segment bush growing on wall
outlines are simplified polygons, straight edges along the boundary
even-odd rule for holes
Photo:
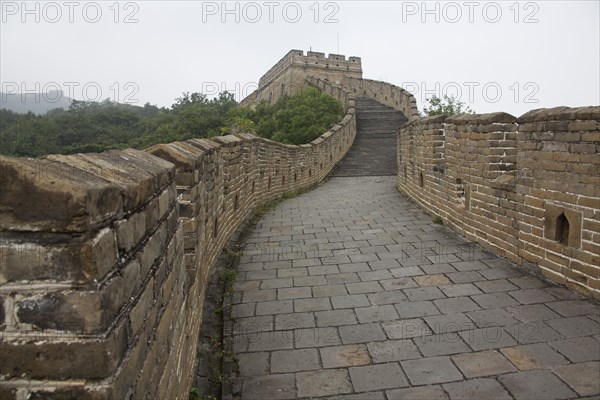
[[[310,87],[297,94],[282,98],[272,105],[267,102],[261,102],[255,108],[241,107],[230,110],[228,121],[230,126],[224,130],[225,133],[237,130],[238,131],[253,132],[263,137],[288,144],[302,144],[307,143],[315,139],[341,120],[343,116],[343,108],[341,103],[332,97],[321,92],[316,87]]]

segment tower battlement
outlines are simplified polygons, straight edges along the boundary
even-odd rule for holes
[[[289,69],[297,68],[310,69],[312,75],[320,76],[330,80],[341,80],[342,76],[362,78],[362,66],[360,57],[349,56],[347,60],[345,55],[330,53],[327,57],[325,53],[309,51],[305,53],[301,50],[291,50],[278,62],[259,79],[259,89],[264,87],[276,80]]]

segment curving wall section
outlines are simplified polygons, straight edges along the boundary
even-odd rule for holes
[[[416,100],[412,94],[404,89],[395,85],[385,82],[346,76],[342,78],[341,85],[356,97],[365,97],[373,99],[380,103],[393,108],[403,113],[408,118],[409,122],[420,118]]]
[[[299,146],[284,145],[249,134],[242,134],[157,145],[142,151],[129,149],[96,154],[54,155],[39,159],[0,157],[0,376],[0,398],[106,399],[153,398],[186,399],[192,381],[204,294],[211,269],[231,235],[255,207],[281,197],[284,193],[307,189],[321,181],[352,145],[356,132],[353,95],[324,81],[312,81],[344,103],[346,114],[342,121],[311,143]]]
[[[466,237],[515,262],[540,273],[549,279],[572,288],[596,299],[600,298],[600,107],[559,108],[532,110],[519,118],[503,113],[472,115],[427,117],[407,123],[398,131],[398,189],[419,204],[432,215],[440,216],[445,223]]]

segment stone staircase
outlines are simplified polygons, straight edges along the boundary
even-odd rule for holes
[[[333,177],[395,175],[397,170],[396,159],[396,135],[398,128],[408,120],[403,113],[369,98],[356,98],[357,135],[353,145],[346,155],[335,168],[332,172]]]

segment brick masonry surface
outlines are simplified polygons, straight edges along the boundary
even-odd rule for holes
[[[398,188],[434,216],[438,216],[448,225],[466,237],[526,268],[535,270],[550,279],[596,299],[600,298],[600,106],[575,108],[561,107],[531,111],[517,118],[505,113],[474,115],[428,117],[404,125],[398,133]]]
[[[0,383],[0,399],[46,398],[67,399],[187,399],[195,369],[198,336],[209,273],[230,237],[254,209],[288,193],[308,189],[324,179],[352,145],[356,132],[353,96],[345,90],[314,78],[314,84],[341,101],[347,113],[341,122],[307,145],[293,146],[265,140],[250,133],[156,145],[143,151],[130,149],[96,154],[52,155],[37,159],[0,157]]]
[[[264,219],[247,244],[233,306],[235,347],[240,365],[239,393],[248,398],[316,397],[359,394],[353,398],[477,397],[564,398],[597,394],[598,353],[598,307],[577,294],[524,274],[527,268],[593,297],[598,297],[600,233],[599,107],[535,110],[518,118],[502,113],[480,116],[419,118],[414,96],[395,85],[362,78],[361,58],[293,50],[261,78],[259,89],[243,103],[271,100],[313,84],[341,101],[347,113],[341,122],[307,145],[287,146],[244,133],[158,145],[142,151],[129,149],[98,154],[52,155],[36,159],[0,157],[0,399],[50,398],[59,399],[185,399],[188,395],[196,361],[196,349],[208,277],[224,245],[254,209],[290,193],[311,188],[327,177],[353,144],[356,133],[355,98],[369,98],[405,115],[408,122],[398,135],[398,188],[418,205],[394,191],[390,178],[334,179],[310,193],[284,203]],[[506,259],[482,251],[432,221],[418,207],[440,217],[447,226]]]
[[[538,399],[566,399],[600,395],[600,307],[577,293],[552,284],[462,238],[444,226],[435,223],[417,205],[395,190],[395,177],[360,177],[356,178],[334,178],[310,192],[285,201],[263,218],[246,241],[232,300],[232,341],[239,367],[232,395],[247,399],[341,398],[350,399],[465,399],[513,398]]]

